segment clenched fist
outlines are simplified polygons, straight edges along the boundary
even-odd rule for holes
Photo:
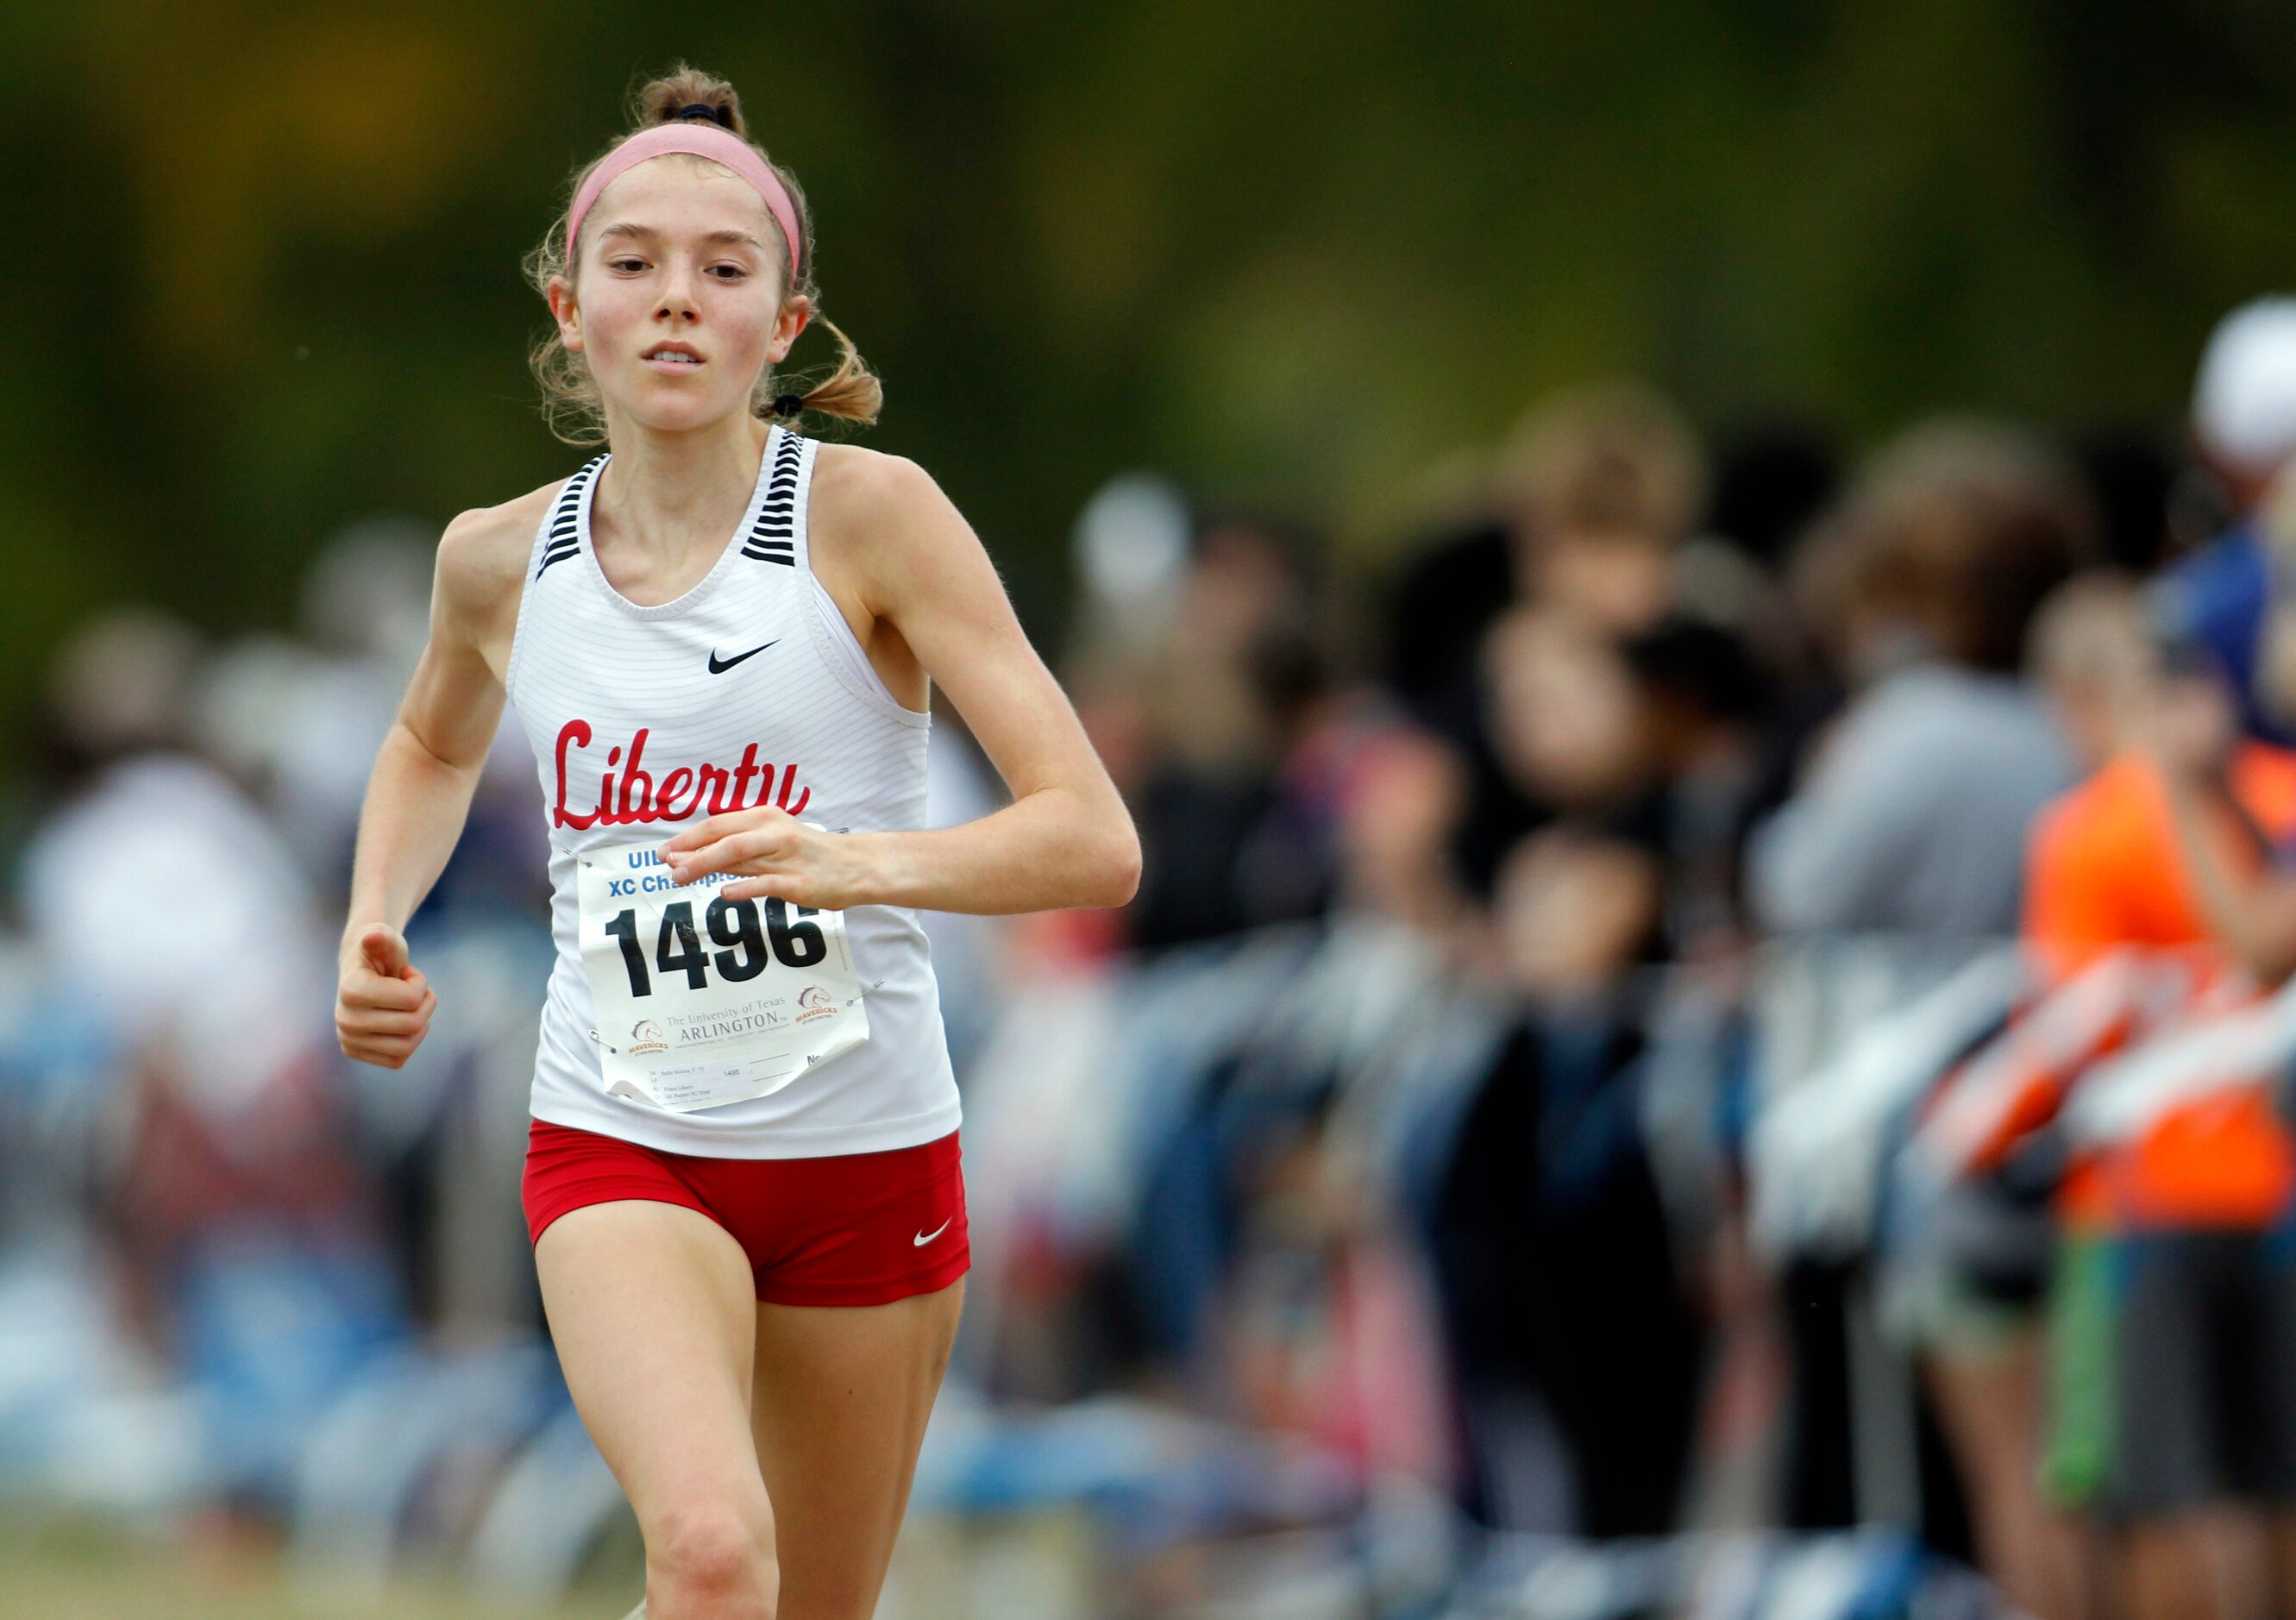
[[[397,930],[375,925],[346,945],[340,973],[336,1022],[341,1049],[353,1058],[393,1069],[401,1067],[426,1034],[437,999],[424,975],[409,963],[406,941]]]

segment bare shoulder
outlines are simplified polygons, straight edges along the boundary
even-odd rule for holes
[[[514,622],[525,571],[537,528],[565,481],[560,480],[499,505],[464,511],[449,522],[440,539],[438,552],[435,607],[441,623],[461,627],[480,641]]]
[[[448,523],[438,545],[440,583],[465,596],[474,606],[488,596],[518,586],[542,518],[563,484],[562,479],[496,506],[463,511]]]
[[[929,473],[911,458],[857,445],[824,442],[816,455],[814,480],[816,499],[828,499],[841,508],[877,509],[901,503],[946,499]]]
[[[972,537],[963,518],[929,472],[910,458],[854,445],[824,444],[816,458],[810,522],[816,532],[826,530],[840,555],[878,575],[890,563],[914,563],[922,554]]]

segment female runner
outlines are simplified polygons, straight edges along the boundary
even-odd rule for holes
[[[954,1086],[918,908],[987,914],[1125,903],[1136,888],[1139,849],[1128,813],[1061,689],[1024,637],[983,547],[929,475],[901,457],[801,438],[791,425],[805,410],[873,422],[880,388],[841,333],[837,372],[800,397],[771,378],[817,309],[808,214],[796,182],[751,145],[732,87],[685,68],[642,92],[640,126],[586,169],[531,267],[556,325],[536,358],[546,391],[602,427],[607,451],[564,481],[455,519],[439,547],[429,643],[374,769],[360,826],[339,983],[338,1032],[351,1057],[397,1068],[423,1039],[436,1000],[402,933],[455,844],[505,699],[535,747],[549,821],[556,959],[543,1015],[523,1193],[546,1316],[573,1399],[643,1528],[652,1620],[861,1620],[874,1608],[959,1315],[968,1254]],[[1013,793],[1010,806],[962,826],[922,830],[930,683],[944,687]],[[697,1063],[663,1049],[690,1037],[720,1043]]]

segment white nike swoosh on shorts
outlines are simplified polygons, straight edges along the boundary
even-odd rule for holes
[[[940,1235],[953,1221],[952,1217],[929,1234],[919,1234],[913,1240],[913,1246],[921,1246]]]

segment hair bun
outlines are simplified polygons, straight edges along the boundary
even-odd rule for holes
[[[636,128],[705,118],[743,139],[750,138],[738,96],[729,81],[680,62],[673,70],[645,84],[636,95],[634,123]]]

